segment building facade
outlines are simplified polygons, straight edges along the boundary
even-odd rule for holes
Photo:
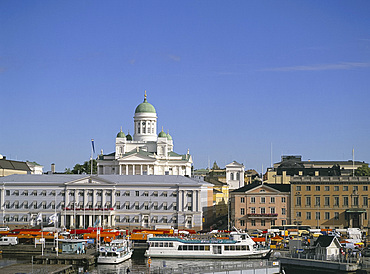
[[[285,225],[290,224],[290,185],[281,184],[252,183],[230,192],[231,202],[231,217],[233,225],[238,229],[249,230],[259,229],[263,230],[269,228],[273,225]]]
[[[157,116],[155,108],[147,100],[147,96],[145,92],[144,102],[138,105],[135,110],[134,119],[134,133],[132,137],[128,132],[127,136],[122,130],[116,135],[115,148],[115,152],[106,155],[102,154],[98,156],[97,163],[99,175],[115,174],[120,175],[174,175],[191,176],[192,158],[188,150],[186,154],[179,154],[173,151],[174,143],[171,135],[162,130],[157,136]]]
[[[312,161],[310,160],[306,161],[302,161],[302,156],[298,155],[283,155],[280,162],[274,164],[273,168],[269,168],[266,173],[264,177],[264,181],[268,183],[285,184],[289,184],[291,177],[296,176],[348,176],[352,175],[357,168],[367,163],[359,161]]]
[[[369,208],[370,188],[370,177],[340,176],[295,176],[290,179],[291,184],[292,222],[296,224],[308,225],[312,227],[323,228],[345,228],[349,227],[356,228],[360,228],[369,227],[368,212]]]
[[[69,228],[79,228],[95,226],[102,226],[108,228],[132,229],[137,228],[154,228],[158,225],[164,225],[176,228],[190,228],[196,230],[201,230],[208,215],[204,210],[212,207],[213,186],[203,181],[195,180],[182,176],[135,176],[105,175],[96,176],[82,175],[13,175],[0,178],[0,197],[1,213],[0,222],[11,227],[28,227],[36,225],[36,217],[42,215],[44,225],[48,224],[49,217],[55,213],[58,217],[58,226]]]

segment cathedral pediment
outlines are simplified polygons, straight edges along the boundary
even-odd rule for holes
[[[99,186],[105,185],[109,186],[116,185],[116,183],[109,181],[103,179],[97,176],[88,176],[87,174],[87,177],[80,179],[72,181],[65,183],[65,185],[73,186],[82,185],[86,186],[87,185],[101,185]]]
[[[139,152],[140,153],[128,154],[130,155],[125,155],[122,157],[116,160],[120,161],[118,162],[125,161],[146,161],[153,162],[157,159],[154,158],[154,155],[152,156],[148,154],[145,154],[145,155]]]

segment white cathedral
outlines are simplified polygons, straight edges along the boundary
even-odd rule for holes
[[[120,175],[174,175],[191,176],[192,158],[188,151],[186,154],[178,154],[173,151],[173,140],[169,133],[166,134],[163,130],[157,135],[157,115],[154,106],[147,101],[147,96],[145,91],[144,102],[136,107],[134,118],[134,133],[132,137],[128,132],[127,136],[122,130],[116,135],[116,148],[114,153],[103,155],[99,155],[97,160],[98,172],[99,175],[113,174]]]

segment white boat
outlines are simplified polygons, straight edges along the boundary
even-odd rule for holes
[[[99,255],[97,261],[100,264],[117,264],[127,260],[131,258],[133,251],[131,247],[131,243],[129,240],[123,239],[119,239],[115,240],[112,240],[109,245],[101,246],[99,249]]]
[[[177,237],[164,237],[160,236],[152,237],[148,239],[149,246],[144,255],[148,257],[171,258],[197,258],[201,259],[228,258],[236,258],[234,259],[243,258],[266,258],[271,254],[272,250],[270,249],[261,249],[257,248],[255,243],[246,232],[231,232],[229,239],[192,239]]]

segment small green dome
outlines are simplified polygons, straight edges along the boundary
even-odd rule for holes
[[[117,138],[125,138],[126,137],[124,133],[122,132],[122,128],[121,131],[117,134]]]
[[[158,137],[162,137],[167,138],[167,134],[163,131],[163,128],[162,130],[159,134]]]
[[[146,98],[147,96],[145,90],[144,101],[144,102],[138,105],[135,111],[135,113],[156,113],[156,111],[153,105],[149,103],[148,103]]]
[[[127,141],[132,141],[132,137],[129,133],[126,137]]]
[[[172,140],[172,136],[168,133],[167,134],[167,138],[168,140]]]

